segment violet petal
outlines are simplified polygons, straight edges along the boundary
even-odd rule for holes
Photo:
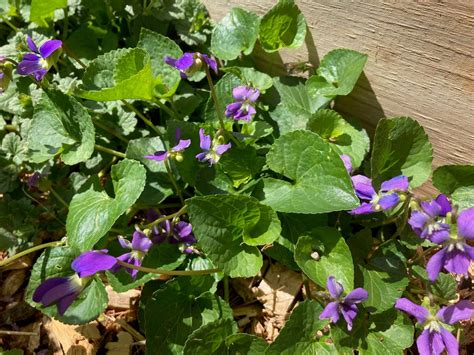
[[[39,49],[39,51],[42,57],[46,59],[62,46],[62,41],[60,40],[47,40]]]
[[[400,298],[396,301],[395,306],[395,308],[399,310],[403,311],[412,316],[416,318],[419,323],[423,323],[427,318],[429,315],[429,311],[424,307],[420,305],[418,305],[406,298]]]
[[[474,312],[474,303],[469,300],[461,300],[456,304],[448,306],[442,308],[437,312],[436,317],[445,323],[449,324],[453,324],[459,321],[465,320],[469,320]]]

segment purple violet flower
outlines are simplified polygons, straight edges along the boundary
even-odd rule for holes
[[[41,81],[53,64],[56,59],[55,53],[62,47],[62,40],[48,40],[38,48],[30,36],[28,36],[27,39],[28,46],[33,53],[27,53],[23,55],[22,61],[18,64],[17,69],[18,74],[23,75],[32,75],[37,81]]]
[[[417,339],[417,347],[420,355],[430,355],[434,354],[439,355],[446,349],[449,355],[455,355],[459,354],[459,345],[455,337],[442,324],[453,324],[462,320],[469,320],[474,312],[474,304],[468,300],[463,300],[454,305],[443,307],[434,315],[426,308],[420,305],[415,304],[406,298],[399,298],[394,306],[399,310],[403,311],[416,318],[418,322],[424,329]]]
[[[40,172],[36,171],[27,179],[27,184],[29,188],[34,188],[38,186],[38,183],[42,175]]]
[[[460,274],[466,274],[469,268],[471,261],[474,260],[474,248],[466,243],[466,240],[474,240],[474,207],[461,211],[457,219],[457,225],[453,226],[450,234],[437,233],[436,238],[431,238],[432,241],[438,244],[442,244],[444,247],[430,258],[426,266],[429,279],[434,282],[443,268],[449,272]]]
[[[57,302],[57,308],[60,315],[64,314],[66,310],[78,296],[84,287],[86,280],[82,279],[76,274],[70,277],[56,277],[47,279],[38,286],[33,294],[32,298],[34,302],[40,303],[45,307],[46,307]]]
[[[429,201],[423,201],[420,205],[421,209],[417,211],[413,211],[408,222],[416,234],[423,239],[427,239],[435,243],[439,243],[449,238],[450,232],[450,225],[446,223],[446,217],[452,210],[452,206],[448,199],[444,194],[440,194],[436,199]]]
[[[231,143],[225,144],[216,144],[213,142],[211,142],[211,137],[205,134],[204,129],[201,128],[199,131],[200,139],[200,148],[204,151],[196,155],[196,158],[201,162],[209,162],[210,167],[211,166],[217,163],[224,152],[231,148]]]
[[[173,228],[171,228],[171,220],[166,220],[156,225],[154,225],[152,229],[152,240],[154,244],[158,244],[168,240],[169,243],[174,244],[182,243],[183,244],[182,248],[183,252],[189,254],[194,251],[192,247],[197,241],[195,237],[192,232],[192,225],[189,223],[184,221],[180,221],[174,224]],[[159,218],[164,217],[159,215],[153,210],[149,210],[147,214],[147,220],[153,221]]]
[[[13,79],[12,74],[13,67],[12,63],[8,61],[5,57],[1,56],[0,56],[0,95],[4,93],[7,89],[12,79]]]
[[[91,276],[98,272],[113,269],[117,262],[117,259],[107,254],[107,250],[89,251],[83,253],[72,261],[71,268],[77,273],[69,277],[56,277],[47,279],[38,286],[32,296],[33,301],[42,304],[46,307],[52,304],[57,303],[58,314],[62,315],[78,296],[88,283]]]
[[[191,139],[181,140],[180,138],[181,134],[181,130],[178,128],[176,131],[176,140],[178,143],[168,151],[158,151],[153,154],[155,155],[149,155],[145,156],[146,159],[158,161],[163,161],[169,157],[173,158],[180,162],[183,158],[181,152],[183,151],[191,145]]]
[[[354,214],[366,214],[378,212],[382,210],[388,210],[396,206],[401,201],[400,194],[408,191],[409,186],[408,177],[401,175],[383,182],[380,189],[379,193],[376,192],[372,184],[372,180],[366,176],[360,175],[356,175],[351,178],[356,193],[359,198],[364,201],[370,201],[368,202],[362,202],[360,206],[354,209],[349,213]]]
[[[91,276],[99,272],[107,270],[113,270],[117,263],[117,258],[107,254],[108,250],[103,248],[102,250],[98,250],[88,251],[83,253],[76,258],[74,260],[71,265],[72,269],[82,278]]]
[[[253,115],[255,115],[256,111],[253,105],[258,98],[260,94],[259,90],[251,87],[245,86],[238,86],[233,89],[233,98],[237,101],[227,105],[225,113],[226,117],[232,117],[236,120],[243,120],[249,123]]]
[[[198,52],[186,52],[180,58],[176,59],[172,58],[168,56],[164,57],[165,63],[178,69],[182,78],[184,79],[194,74],[198,71],[201,70],[203,62],[217,74],[217,62],[212,58],[205,54],[202,54]]]
[[[350,156],[346,155],[347,154],[344,154],[340,155],[340,157],[342,160],[347,171],[349,175],[351,175],[353,171],[353,168]]]
[[[141,266],[143,259],[148,251],[152,247],[153,243],[144,233],[137,229],[133,234],[131,242],[120,236],[118,238],[120,244],[123,248],[132,250],[130,252],[126,253],[118,257],[117,259],[124,262],[138,267]],[[133,278],[137,278],[138,270],[127,268],[126,270]]]
[[[357,288],[350,292],[346,297],[342,297],[344,290],[342,284],[336,281],[333,276],[329,276],[327,282],[327,288],[333,300],[332,302],[328,303],[318,318],[322,319],[329,318],[333,323],[337,323],[341,313],[347,323],[348,332],[352,330],[352,323],[357,314],[358,310],[356,305],[368,299],[368,292],[362,288]]]

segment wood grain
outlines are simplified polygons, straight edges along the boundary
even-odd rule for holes
[[[307,20],[309,29],[305,47],[297,50],[283,50],[271,57],[273,74],[284,73],[283,63],[303,61],[309,61],[316,65],[323,56],[332,49],[345,47],[367,53],[369,57],[364,74],[360,79],[354,92],[348,96],[338,98],[337,109],[343,113],[360,119],[371,133],[380,117],[409,116],[415,118],[424,126],[434,147],[434,167],[447,164],[474,164],[474,1],[396,1],[302,0],[297,2]],[[232,7],[237,6],[263,14],[277,2],[270,0],[239,0],[204,0],[213,19],[219,21]]]

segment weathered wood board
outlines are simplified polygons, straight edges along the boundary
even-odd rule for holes
[[[410,116],[418,120],[425,128],[434,146],[434,166],[459,163],[474,164],[474,1],[468,0],[428,1],[400,0],[396,1],[330,0],[299,0],[298,5],[307,19],[309,30],[305,46],[297,50],[284,50],[272,57],[275,73],[284,72],[283,63],[305,61],[315,64],[330,50],[345,47],[367,53],[369,57],[364,74],[353,93],[338,99],[337,108],[343,113],[359,118],[371,132],[381,117]],[[277,0],[204,0],[213,19],[217,21],[225,15],[231,7],[237,6],[263,14],[275,4]]]

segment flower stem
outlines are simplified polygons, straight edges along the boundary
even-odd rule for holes
[[[0,261],[0,267],[1,267],[5,266],[18,259],[26,255],[31,253],[45,248],[52,247],[60,246],[65,244],[65,240],[60,240],[62,241],[51,242],[38,245],[28,249],[16,254],[13,256],[4,260]]]
[[[0,16],[1,19],[12,29],[16,32],[22,32],[14,25],[4,16]]]
[[[93,118],[92,120],[95,125],[105,131],[114,136],[123,142],[127,144],[129,143],[129,140],[124,137],[119,133],[103,124],[98,120]]]
[[[186,211],[187,206],[183,206],[180,210],[173,214],[159,218],[152,222],[144,226],[144,229],[148,229],[167,220],[169,220],[179,216],[185,213]]]
[[[69,208],[69,206],[67,202],[51,187],[50,186],[50,190],[54,197],[67,209]]]
[[[62,38],[63,42],[65,42],[67,38],[68,26],[69,21],[69,17],[68,6],[66,6],[63,10],[64,15],[63,28]]]
[[[171,182],[181,202],[181,204],[184,204],[184,200],[180,189],[174,176],[171,169],[168,158],[167,157],[164,161],[164,164]]]
[[[156,132],[158,136],[162,137],[162,134],[156,126],[143,114],[139,111],[132,105],[125,100],[121,100],[124,105],[135,113],[142,121]]]
[[[179,120],[179,118],[175,112],[163,103],[158,99],[154,100],[154,101],[160,108],[161,109],[166,112],[172,117],[176,120]]]
[[[228,304],[229,302],[229,279],[228,275],[224,275],[223,281],[224,291],[224,299]]]
[[[120,158],[126,158],[126,156],[124,153],[116,151],[112,149],[96,144],[95,143],[94,147],[96,150],[110,154],[116,156]]]
[[[175,276],[185,276],[204,275],[216,273],[222,270],[215,268],[216,269],[201,270],[171,270],[157,269],[145,267],[137,266],[123,262],[123,261],[118,260],[118,264],[124,267],[128,268],[133,269],[147,273],[151,273],[155,274]]]
[[[224,121],[223,112],[218,101],[217,95],[213,84],[208,65],[205,66],[206,75],[210,89],[211,96],[215,105],[215,107],[220,124],[221,128],[221,131],[229,138],[239,147],[241,146],[240,142],[236,139],[232,133],[226,130]]]

